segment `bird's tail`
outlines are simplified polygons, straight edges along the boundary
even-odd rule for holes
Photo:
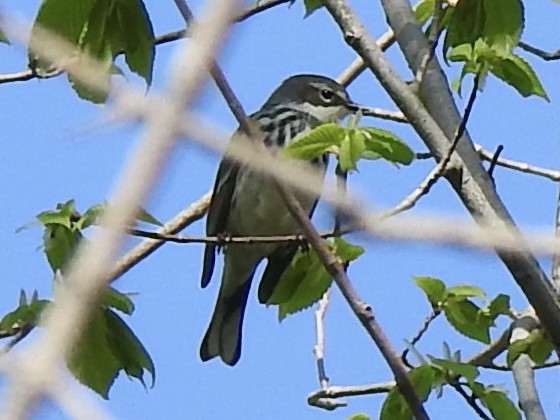
[[[200,356],[203,362],[218,356],[227,364],[233,366],[238,362],[241,352],[242,327],[244,315],[251,283],[259,259],[249,258],[250,254],[242,245],[232,246],[226,252],[222,280],[215,308],[210,324],[204,337],[200,349]]]

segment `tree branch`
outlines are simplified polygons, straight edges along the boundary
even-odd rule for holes
[[[526,354],[521,354],[512,364],[511,368],[519,399],[519,404],[525,415],[528,420],[545,420],[546,418],[542,405],[539,398],[534,376],[531,358]],[[511,336],[510,343],[527,338],[532,330],[538,327],[540,323],[536,317],[533,310],[529,310],[520,318],[514,322]]]
[[[532,46],[526,43],[520,41],[518,44],[519,47],[524,50],[543,59],[543,60],[548,61],[556,60],[560,59],[560,49],[552,52],[547,52],[538,48]]]
[[[347,42],[358,52],[376,75],[380,82],[398,105],[435,156],[444,156],[454,132],[461,120],[450,94],[447,82],[435,58],[431,60],[420,87],[419,97],[399,78],[345,0],[324,0],[325,5],[341,29]],[[519,235],[511,227],[515,225],[504,205],[496,193],[492,181],[482,166],[467,132],[457,146],[456,158],[452,160],[453,171],[446,177],[476,221],[483,226],[502,226],[510,228],[510,240],[523,242]],[[539,317],[556,348],[560,350],[560,312],[555,300],[554,291],[540,266],[527,248],[515,253],[498,250],[497,252],[530,302],[538,312]],[[423,56],[429,45],[417,23],[407,0],[382,0],[382,4],[410,67],[416,72]]]
[[[56,70],[43,74],[39,74],[33,69],[29,68],[18,72],[0,74],[0,84],[16,82],[27,81],[34,79],[47,79],[59,76],[65,72],[62,70]],[[242,22],[253,16],[270,9],[281,4],[292,3],[292,0],[259,0],[256,5],[249,7],[235,16],[232,20],[233,23],[237,23]],[[155,38],[154,45],[162,45],[179,40],[187,36],[187,30],[170,31]],[[124,53],[121,51],[115,55],[118,56]]]

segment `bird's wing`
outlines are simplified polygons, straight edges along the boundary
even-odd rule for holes
[[[225,233],[226,228],[234,191],[237,180],[237,175],[239,170],[239,166],[235,161],[225,158],[220,163],[207,216],[206,227],[206,234],[209,236],[214,236]],[[204,252],[203,265],[203,269],[201,277],[201,283],[202,287],[206,287],[210,282],[215,263],[216,249],[216,244],[206,244]]]

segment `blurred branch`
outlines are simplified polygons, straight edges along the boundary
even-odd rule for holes
[[[182,211],[166,222],[162,228],[155,232],[148,232],[138,231],[138,236],[142,236],[151,238],[143,241],[121,257],[113,267],[107,278],[108,283],[114,281],[129,270],[154,252],[172,237],[177,237],[176,233],[203,217],[206,213],[211,199],[211,192],[208,192],[192,203]]]
[[[552,52],[547,52],[538,48],[532,46],[521,41],[518,44],[519,47],[527,52],[537,56],[546,61],[556,60],[560,59],[560,49]]]
[[[54,70],[45,74],[38,74],[35,69],[29,68],[18,72],[0,74],[0,84],[15,82],[28,81],[34,79],[49,79],[63,74],[64,70]],[[249,7],[235,16],[231,21],[235,23],[242,22],[251,17],[281,4],[292,3],[292,0],[260,0],[256,5]],[[157,37],[153,40],[155,45],[161,45],[180,40],[187,36],[187,30],[170,31]],[[123,51],[116,53],[116,56],[121,55]]]
[[[171,152],[184,109],[192,103],[206,75],[206,70],[225,38],[224,34],[236,5],[236,1],[222,2],[218,0],[208,0],[205,6],[203,21],[192,34],[192,43],[185,45],[178,51],[170,68],[166,92],[166,103],[148,116],[145,131],[108,200],[111,204],[101,216],[100,225],[102,229],[97,230],[90,241],[85,242],[79,247],[64,279],[64,286],[55,288],[55,299],[42,314],[41,325],[45,331],[25,349],[12,356],[12,352],[2,358],[3,366],[8,375],[3,418],[10,419],[27,418],[38,399],[45,395],[53,396],[48,381],[58,377],[63,359],[68,356],[78,341],[106,285],[107,272],[123,241],[124,227],[133,223],[138,208],[147,196],[158,177]],[[41,32],[32,48],[41,50],[42,56],[55,63],[75,48],[46,31]],[[2,20],[3,28],[7,21],[11,28],[18,26],[14,21]],[[95,81],[99,79],[94,70],[89,69]]]
[[[412,91],[405,82],[401,80],[349,5],[346,0],[322,0],[341,30],[347,43],[359,53],[380,82],[409,120],[414,128],[435,156],[444,156],[458,124],[461,118],[449,90],[448,84],[436,59],[431,60],[429,67],[417,92]],[[478,224],[482,226],[501,226],[510,228],[510,240],[523,242],[507,209],[497,193],[490,178],[481,164],[468,133],[466,132],[459,144],[452,165],[455,170],[445,177]],[[557,350],[560,349],[560,310],[556,303],[554,290],[535,257],[527,247],[515,253],[505,252],[497,247],[496,251],[538,314],[546,331]],[[416,71],[429,44],[417,23],[408,0],[381,0],[386,15],[410,68]]]

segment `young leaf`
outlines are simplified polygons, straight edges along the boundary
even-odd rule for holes
[[[549,98],[536,74],[527,61],[520,57],[514,54],[509,54],[507,57],[493,61],[490,70],[493,74],[513,87],[524,97],[532,95],[539,96],[549,102]]]
[[[104,314],[105,310],[98,310],[89,322],[78,343],[74,348],[67,360],[68,367],[76,379],[96,392],[105,399],[108,399],[108,393],[121,368],[121,364],[114,355],[108,341],[109,331]]]
[[[148,352],[133,332],[123,320],[114,311],[106,310],[104,313],[108,331],[108,343],[115,358],[119,361],[121,369],[123,369],[129,377],[133,377],[137,379],[146,387],[143,375],[145,369],[151,376],[151,387],[153,387],[155,382],[155,366]]]
[[[545,336],[543,331],[539,329],[534,329],[529,334],[529,336],[521,340],[517,340],[509,344],[508,351],[506,359],[507,363],[510,367],[521,354],[528,354],[535,363],[542,364],[549,358],[554,348],[551,342]]]
[[[135,309],[135,305],[127,294],[122,293],[112,287],[107,287],[105,290],[103,299],[102,304],[110,308],[114,308],[128,315],[132,315]]]
[[[140,208],[136,216],[137,220],[142,221],[149,224],[155,225],[160,227],[164,225],[157,219],[152,215],[142,208]]]
[[[120,370],[122,370],[128,375],[136,378],[145,386],[143,375],[144,369],[152,375],[152,387],[155,377],[155,370],[152,360],[144,347],[123,320],[114,312],[108,309],[99,309],[91,320],[77,345],[67,359],[68,366],[73,375],[82,383],[90,388],[107,400],[110,389]]]
[[[510,296],[504,294],[500,294],[494,298],[489,304],[487,310],[487,314],[494,319],[499,315],[508,315],[510,308]]]
[[[485,296],[485,292],[480,288],[476,286],[470,285],[464,284],[466,285],[460,285],[454,286],[447,288],[446,292],[447,296],[462,297],[466,298],[467,297],[479,297],[481,298]]]
[[[356,165],[362,154],[365,150],[364,136],[361,134],[360,130],[350,129],[342,142],[340,146],[339,157],[338,156],[340,168],[344,172],[348,172],[356,169]]]
[[[391,162],[407,165],[413,161],[415,155],[413,151],[409,148],[407,144],[390,131],[372,127],[363,127],[358,129],[363,135],[365,146],[365,150],[372,152]]]
[[[300,249],[292,260],[289,266],[282,276],[271,297],[267,303],[278,305],[279,319],[283,320],[286,316],[304,309],[317,302],[330,286],[332,282],[331,276],[324,267],[314,250],[301,251]],[[364,252],[363,248],[349,243],[341,238],[336,238],[329,245],[340,260],[344,263],[355,260]]]
[[[391,390],[382,405],[380,417],[381,420],[408,420],[413,418],[411,410],[406,401],[396,385]],[[412,382],[417,395],[421,402],[426,402],[435,380],[435,376],[434,369],[428,365],[422,365],[409,371],[409,376]]]
[[[418,23],[422,24],[426,22],[433,14],[435,6],[435,0],[422,0],[416,4],[413,10]]]
[[[0,331],[5,334],[14,334],[25,326],[37,326],[41,313],[50,301],[46,300],[33,299],[29,302],[22,300],[22,293],[20,296],[18,307],[5,315],[0,321]]]
[[[288,156],[296,158],[310,160],[321,156],[334,146],[339,147],[347,132],[345,128],[333,123],[327,123],[319,126],[307,133],[298,137],[283,148],[283,152]]]
[[[473,392],[481,401],[484,406],[488,408],[494,419],[499,420],[521,420],[521,415],[513,402],[506,396],[504,392],[499,390],[494,387],[485,387],[482,383],[477,382],[469,384],[469,385]]]
[[[456,4],[448,18],[447,31],[444,40],[443,52],[446,56],[448,49],[463,44],[473,44],[481,36],[485,17],[483,5],[483,0],[461,0]]]
[[[415,283],[423,290],[431,304],[435,306],[439,305],[444,301],[446,288],[444,283],[440,280],[435,278],[422,276],[413,277]]]
[[[117,3],[116,14],[118,27],[121,28],[120,40],[123,44],[124,48],[125,61],[130,69],[145,79],[147,85],[150,86],[152,82],[155,48],[154,43],[155,39],[152,24],[144,4],[142,0],[119,0]]]
[[[48,262],[53,272],[60,270],[63,272],[82,239],[82,234],[78,231],[72,230],[61,224],[50,224],[50,223],[45,226],[43,237],[44,252]]]
[[[290,299],[279,304],[278,309],[280,322],[288,315],[298,312],[310,306],[321,298],[321,297],[331,285],[332,279],[330,275],[326,270],[314,250],[309,250],[300,256],[301,260],[298,266],[305,267],[303,271],[286,273],[284,275],[292,275],[295,277],[289,282],[297,285]],[[280,283],[286,280],[281,279]]]
[[[466,336],[477,340],[487,344],[490,342],[489,328],[492,323],[488,318],[480,315],[480,308],[471,301],[464,299],[459,300],[451,299],[446,302],[444,309],[445,315],[448,321],[457,331]]]
[[[364,413],[357,413],[353,415],[352,415],[345,420],[370,420],[370,416]]]
[[[521,0],[494,0],[483,2],[485,15],[483,34],[485,40],[495,50],[502,54],[509,54],[518,43],[522,32],[524,23],[523,6]]]
[[[459,375],[463,376],[467,381],[472,382],[479,376],[479,371],[475,366],[465,363],[458,362],[450,360],[435,358],[431,358],[433,364],[437,365],[445,370],[448,376]]]
[[[336,255],[344,262],[348,262],[353,261],[360,257],[365,251],[363,247],[356,245],[351,244],[341,237],[335,237],[333,241],[334,247],[333,249]]]
[[[305,15],[304,18],[308,17],[317,10],[322,7],[323,7],[323,3],[322,0],[304,0],[305,11]]]

